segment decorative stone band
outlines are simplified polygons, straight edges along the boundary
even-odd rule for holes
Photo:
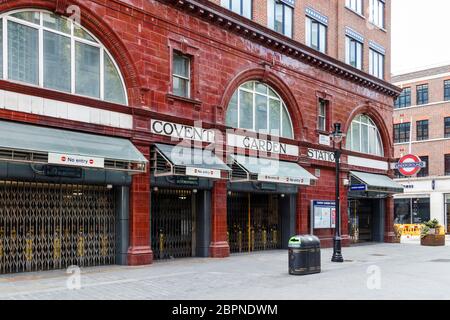
[[[295,0],[282,0],[280,1],[292,7],[295,7]]]
[[[350,37],[357,41],[361,42],[362,44],[364,41],[364,37],[362,35],[351,28],[350,27],[346,27],[345,30],[345,34]]]
[[[386,54],[386,49],[382,46],[371,40],[369,42],[369,47],[374,50],[384,55]]]
[[[305,10],[306,15],[314,19],[327,26],[328,26],[328,17],[322,14],[314,9],[310,7],[307,7]]]

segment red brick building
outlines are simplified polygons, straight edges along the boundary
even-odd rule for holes
[[[343,131],[352,137],[344,140],[341,177],[342,229],[345,245],[350,243],[350,228],[357,228],[358,224],[349,224],[349,213],[370,215],[370,241],[391,241],[393,237],[393,207],[390,163],[393,158],[392,127],[392,105],[400,89],[364,71],[375,71],[365,65],[360,70],[347,64],[341,50],[336,49],[328,55],[302,44],[296,30],[292,39],[253,21],[232,12],[213,2],[197,0],[99,1],[41,1],[11,0],[1,2],[3,68],[0,83],[0,128],[7,141],[0,144],[0,198],[5,204],[0,212],[0,272],[43,270],[74,264],[91,265],[114,263],[134,265],[151,263],[155,259],[189,256],[227,257],[232,252],[284,248],[291,234],[312,232],[311,208],[313,200],[335,201],[335,171],[329,137],[335,123],[342,123]],[[322,216],[318,210],[315,233],[321,238],[323,246],[331,246],[334,233],[329,211]],[[298,16],[303,16],[304,3],[292,0],[285,2]],[[323,15],[316,16],[322,5],[311,2],[305,16],[324,19]],[[389,75],[389,63],[377,61],[377,76]],[[388,46],[381,48],[377,35],[369,45],[389,56]],[[346,30],[352,37],[369,44],[370,31],[362,35]],[[364,190],[350,191],[350,185],[364,185]],[[389,13],[385,17],[387,31],[371,30],[389,34]],[[337,23],[338,34],[347,34],[343,25]],[[358,57],[356,53],[352,62],[358,67]],[[362,12],[357,19],[366,19]]]

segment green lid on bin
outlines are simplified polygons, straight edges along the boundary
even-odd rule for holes
[[[289,241],[289,246],[292,247],[301,247],[301,245],[302,241],[300,236],[293,236],[295,237],[291,237]]]

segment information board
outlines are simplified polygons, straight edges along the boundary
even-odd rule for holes
[[[335,201],[331,201],[313,200],[311,203],[311,217],[313,229],[330,229],[335,228],[336,224],[336,208]]]

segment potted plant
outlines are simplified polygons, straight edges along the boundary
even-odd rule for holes
[[[437,219],[433,219],[423,224],[421,230],[421,245],[426,246],[445,246],[445,235],[441,234],[440,233],[439,231],[442,227]]]

